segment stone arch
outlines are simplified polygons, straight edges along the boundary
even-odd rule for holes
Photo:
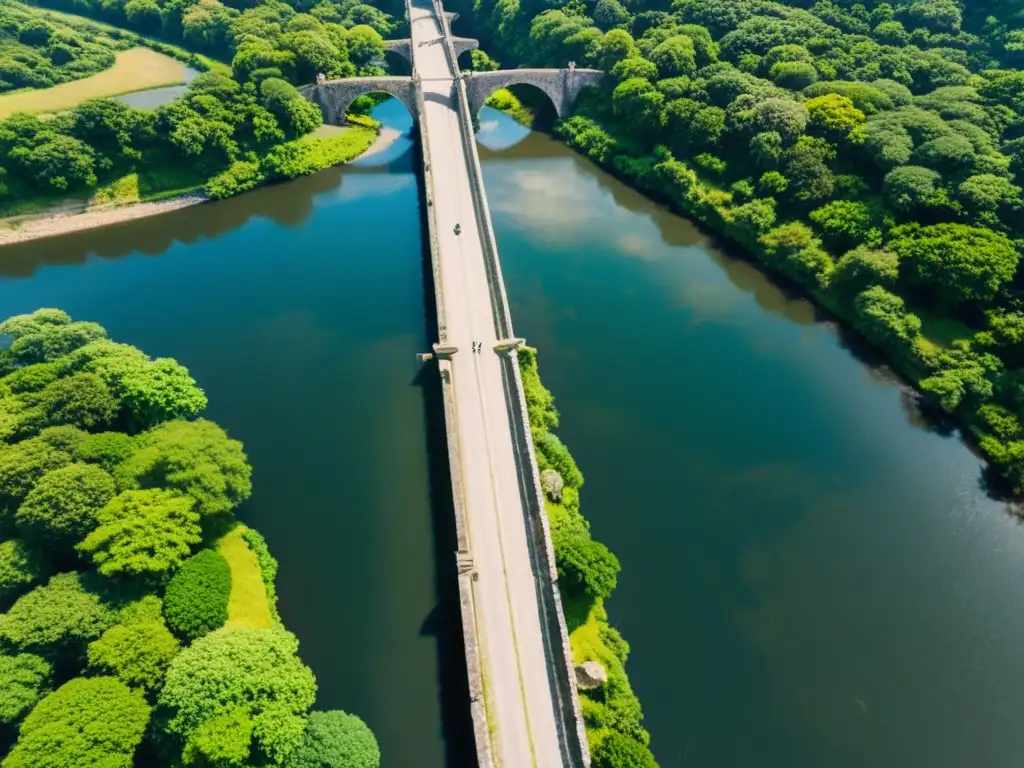
[[[568,114],[579,91],[585,85],[597,84],[603,75],[597,70],[517,69],[473,74],[464,78],[470,110],[474,115],[478,113],[492,93],[500,88],[516,85],[531,85],[544,92],[550,99],[559,118],[563,118]]]
[[[303,87],[299,89],[303,96],[320,107],[325,124],[340,125],[345,124],[345,115],[350,104],[359,96],[377,92],[387,93],[402,101],[416,122],[419,116],[416,104],[413,82],[410,77],[367,77],[363,78],[347,78]]]

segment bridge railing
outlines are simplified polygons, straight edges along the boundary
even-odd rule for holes
[[[570,643],[558,586],[554,551],[529,422],[521,371],[517,354],[513,349],[507,358],[506,385],[512,390],[506,393],[512,419],[521,488],[531,517],[531,556],[538,570],[542,601],[544,638],[562,718],[561,730],[570,768],[590,765],[590,755],[580,706]],[[447,17],[439,0],[432,0],[435,13],[442,28],[446,54],[455,78],[454,84],[461,138],[470,173],[470,187],[488,275],[493,313],[499,334],[508,340],[514,336],[508,301],[472,125],[472,117],[464,84],[459,74],[458,62]]]

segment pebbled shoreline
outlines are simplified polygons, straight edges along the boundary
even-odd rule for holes
[[[0,230],[0,246],[9,245],[102,227],[177,210],[205,202],[210,199],[202,193],[191,193],[159,201],[131,203],[123,205],[100,206],[78,211],[73,210],[26,217],[12,217],[6,221],[7,228]]]

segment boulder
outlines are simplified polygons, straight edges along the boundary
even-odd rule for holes
[[[542,490],[551,502],[559,503],[562,499],[562,494],[564,487],[564,480],[558,472],[552,469],[546,469],[541,472],[540,479]]]
[[[582,690],[589,690],[601,687],[607,682],[608,676],[604,667],[598,661],[588,661],[581,664],[575,665],[575,670],[578,688]]]

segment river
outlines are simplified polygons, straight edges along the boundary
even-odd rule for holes
[[[628,667],[662,768],[846,768],[873,766],[1006,768],[1024,751],[1024,680],[1016,658],[1024,642],[1024,534],[1015,518],[980,489],[981,462],[953,435],[926,422],[905,389],[816,312],[677,217],[621,185],[566,148],[489,110],[481,117],[482,160],[517,332],[540,349],[541,375],[558,398],[563,436],[588,479],[581,499],[594,533],[617,552],[624,568],[608,611],[633,647]],[[407,137],[363,162],[224,202],[0,252],[0,315],[53,305],[104,324],[114,337],[186,364],[211,397],[210,416],[247,444],[256,490],[241,516],[265,533],[279,561],[280,610],[320,683],[318,707],[342,707],[362,715],[379,735],[387,768],[462,768],[469,763],[451,577],[450,528],[436,390],[413,359],[430,344],[417,186]],[[393,100],[377,108],[388,125],[407,129],[409,118]]]

